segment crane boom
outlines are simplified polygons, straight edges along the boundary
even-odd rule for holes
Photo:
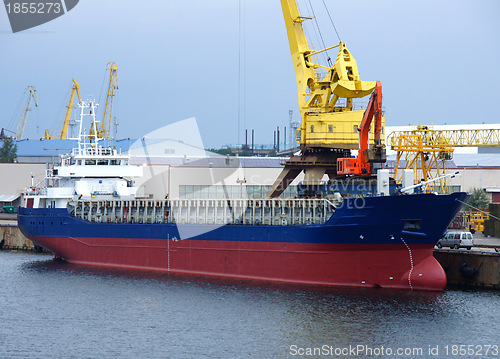
[[[271,198],[279,196],[300,173],[304,170],[304,182],[309,183],[320,182],[325,174],[332,178],[346,175],[338,172],[337,159],[350,157],[350,149],[359,149],[360,143],[358,129],[365,113],[361,110],[354,110],[353,99],[368,96],[376,88],[377,83],[373,81],[361,81],[356,61],[343,42],[331,47],[317,51],[310,49],[303,28],[303,22],[311,18],[299,13],[296,0],[280,0],[288,36],[292,59],[296,76],[298,101],[302,121],[297,131],[297,140],[300,145],[301,153],[300,157],[291,157],[267,194]],[[318,54],[334,49],[338,47],[338,54],[333,65],[328,61],[328,66],[318,64],[316,58]],[[381,161],[386,156],[380,138],[374,137],[374,133],[363,131],[363,136],[376,140],[378,151],[376,160]],[[380,117],[379,130],[384,126],[384,119],[380,110]]]
[[[64,140],[67,139],[67,135],[72,109],[77,108],[73,106],[75,96],[75,92],[78,96],[78,103],[82,102],[81,98],[80,89],[79,83],[73,78],[72,80],[74,84],[73,84],[71,93],[69,101],[67,107],[65,118],[63,124],[62,129],[59,135],[52,136],[49,134],[49,130],[45,130],[44,140],[51,140],[57,137]]]
[[[447,171],[447,162],[453,158],[453,154],[455,147],[483,147],[500,146],[500,129],[490,128],[461,129],[457,130],[438,130],[429,125],[418,125],[414,129],[406,131],[396,131],[387,136],[387,142],[390,143],[391,149],[397,152],[395,166],[394,180],[398,183],[402,181],[402,173],[401,168],[409,169],[413,169],[415,176],[414,180],[417,184],[422,178],[425,181],[435,176],[439,176]],[[434,185],[432,190],[438,191],[444,193],[448,190],[448,184],[445,178],[440,180]]]
[[[483,147],[500,146],[500,129],[483,129],[479,128],[475,129],[443,130],[437,130],[427,125],[421,125],[412,130],[402,131],[395,131],[387,136],[387,141],[390,145],[392,150],[399,151],[402,149],[400,138],[404,136],[420,135],[424,143],[431,145],[445,138],[447,144],[452,147]]]
[[[281,3],[285,21],[286,29],[288,34],[290,50],[296,74],[297,88],[299,103],[299,107],[302,108],[305,104],[305,95],[307,91],[307,81],[302,81],[305,79],[317,78],[314,68],[306,65],[306,56],[311,54],[303,29],[302,23],[308,18],[300,15],[296,3],[289,3],[288,0],[282,0]]]
[[[29,111],[31,111],[31,104],[32,100],[34,100],[35,106],[38,107],[38,103],[36,95],[36,89],[32,86],[27,86],[26,88],[29,92],[25,107],[21,115],[21,118],[18,124],[15,135],[15,139],[20,140],[22,139],[24,132],[25,127],[27,120]]]
[[[364,111],[353,111],[352,99],[368,96],[375,89],[376,81],[361,81],[356,61],[343,42],[331,47],[318,51],[313,51],[309,48],[303,27],[303,22],[311,18],[300,14],[295,0],[281,0],[282,8],[287,31],[292,59],[296,75],[298,99],[301,116],[301,124],[297,131],[297,137],[303,150],[310,147],[358,149],[358,136],[357,131],[353,131],[354,126],[359,125]],[[329,66],[321,65],[315,62],[316,54],[338,48],[338,53],[334,64]],[[345,97],[343,103],[338,100]],[[326,73],[323,77],[320,70]]]
[[[73,78],[72,80],[74,84],[73,83],[72,91],[66,114],[60,136],[60,139],[66,139],[67,137],[68,130],[71,114],[73,107],[75,92],[77,93],[78,99],[78,103],[82,102],[79,83]]]
[[[107,70],[109,70],[109,78],[108,89],[104,111],[103,118],[100,128],[97,129],[97,137],[102,138],[108,139],[110,138],[113,100],[115,93],[114,91],[118,89],[118,65],[114,62],[109,62],[107,65]],[[94,125],[90,131],[90,137],[94,136]]]
[[[118,89],[118,65],[114,62],[109,62],[107,66],[110,74],[109,82],[108,87],[108,91],[105,106],[103,118],[101,125],[100,138],[109,138],[110,136],[111,121],[112,111],[113,99],[115,95],[114,90]]]

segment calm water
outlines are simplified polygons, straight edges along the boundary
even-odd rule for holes
[[[496,292],[451,290],[439,293],[354,289],[330,289],[224,280],[144,272],[83,267],[55,261],[50,256],[0,251],[0,358],[239,358],[366,357],[430,357],[429,350],[438,357],[460,357],[487,357],[500,357],[500,353],[492,348],[486,353],[487,345],[500,345],[500,294]],[[460,355],[459,348],[452,345],[471,345],[469,354]]]

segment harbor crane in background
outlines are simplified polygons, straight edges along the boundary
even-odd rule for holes
[[[107,69],[109,72],[109,79],[108,88],[103,118],[100,126],[97,130],[97,137],[103,139],[109,139],[111,133],[112,115],[113,99],[115,95],[115,92],[118,88],[118,65],[114,62],[109,62],[107,65]],[[94,126],[92,126],[90,132],[90,137],[94,136]]]
[[[301,156],[292,156],[288,161],[267,195],[271,198],[278,197],[301,172],[305,172],[304,183],[318,183],[326,173],[332,179],[344,176],[361,163],[367,162],[363,172],[356,169],[356,176],[371,176],[372,163],[383,163],[386,159],[384,146],[380,135],[384,127],[384,118],[381,112],[381,85],[373,81],[361,81],[356,62],[345,43],[341,42],[337,45],[317,51],[310,49],[303,28],[303,22],[314,18],[300,14],[295,0],[281,0],[282,9],[288,36],[291,54],[296,76],[298,100],[301,117],[301,123],[296,133],[301,152]],[[367,97],[378,87],[374,101],[370,101],[372,109],[356,110],[352,99]],[[338,48],[338,54],[333,66],[328,60],[328,67],[318,64],[317,55]],[[342,172],[337,170],[337,159],[352,159],[350,151],[354,149],[360,150],[360,144],[365,153],[359,151],[358,158],[354,161],[341,160]],[[375,113],[381,116],[376,119],[375,130],[369,133],[370,124]],[[372,107],[380,103],[380,110],[374,111]],[[374,146],[368,147],[369,140],[375,141]],[[364,125],[360,126],[362,120]]]
[[[29,86],[25,89],[29,91],[28,97],[20,120],[17,127],[15,135],[15,139],[20,140],[22,139],[28,116],[29,111],[31,111],[31,102],[34,101],[35,108],[39,106],[36,94],[36,90],[33,86]]]
[[[15,134],[12,138],[17,140],[21,140],[23,136],[25,127],[27,122],[29,111],[31,111],[31,104],[33,100],[36,108],[39,106],[36,94],[36,89],[32,86],[27,86],[24,91],[23,98],[27,92],[27,99],[15,132],[4,128],[3,127],[0,133],[0,139],[2,139],[9,136],[5,136],[5,131],[10,132]]]
[[[53,140],[54,138],[58,138],[63,140],[67,139],[68,129],[72,110],[77,107],[73,106],[74,102],[75,94],[76,93],[78,97],[79,104],[82,102],[79,83],[73,78],[72,80],[74,84],[73,84],[71,93],[66,113],[61,132],[59,134],[52,136],[50,135],[49,130],[45,130],[44,140]]]
[[[387,141],[390,145],[391,149],[397,152],[396,160],[394,168],[395,172],[394,177],[396,183],[400,183],[402,178],[402,170],[399,168],[403,161],[405,169],[413,169],[415,174],[414,183],[418,184],[421,180],[425,181],[444,176],[447,170],[446,161],[452,160],[455,147],[489,147],[500,146],[500,129],[472,129],[450,130],[434,130],[430,125],[418,125],[414,129],[405,131],[395,131],[387,136]],[[431,190],[443,193],[447,192],[448,184],[448,177],[440,179]]]

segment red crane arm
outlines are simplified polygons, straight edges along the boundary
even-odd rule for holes
[[[382,86],[380,81],[377,81],[375,89],[371,95],[367,109],[365,110],[363,118],[359,129],[360,133],[360,151],[358,157],[361,155],[364,157],[364,151],[368,149],[369,137],[369,132],[372,120],[375,119],[374,129],[375,133],[375,145],[380,145],[381,124],[382,120]]]
[[[357,158],[337,158],[337,175],[371,175],[372,171],[372,163],[382,163],[386,161],[385,147],[381,144],[382,116],[382,86],[380,81],[377,81],[376,86],[370,98],[368,106],[364,113],[359,129],[359,149]],[[371,124],[374,119],[374,145],[369,149],[369,133]]]

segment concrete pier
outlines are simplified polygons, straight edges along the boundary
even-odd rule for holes
[[[448,286],[473,287],[500,289],[500,252],[477,250],[473,251],[448,249],[435,249],[434,256],[445,270],[448,281]]]
[[[486,237],[481,233],[474,233],[474,246],[472,250],[460,249],[434,249],[434,256],[444,269],[447,275],[449,286],[474,287],[500,289],[500,238],[492,237]]]
[[[35,250],[33,242],[24,236],[19,229],[17,225],[17,220],[15,215],[11,218],[5,218],[5,213],[3,218],[0,219],[0,249],[22,250],[31,251]]]

